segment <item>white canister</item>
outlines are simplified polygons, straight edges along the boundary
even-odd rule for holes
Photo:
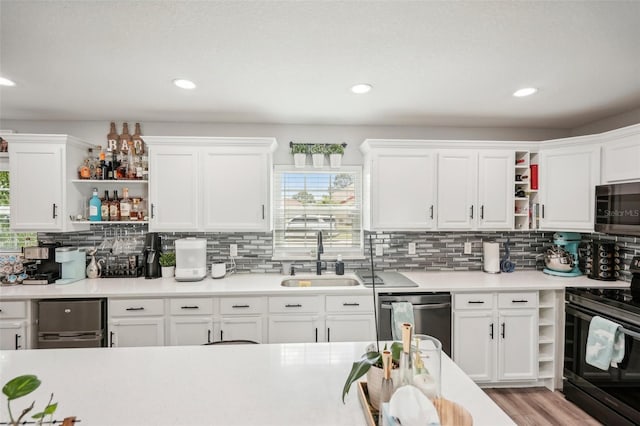
[[[495,242],[483,242],[483,268],[484,272],[491,273],[500,273],[500,264],[499,243]]]
[[[226,272],[226,265],[223,261],[218,263],[212,263],[211,268],[211,274],[212,278],[222,278],[225,276]]]

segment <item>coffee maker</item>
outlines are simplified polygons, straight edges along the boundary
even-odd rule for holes
[[[61,245],[58,243],[45,243],[39,242],[38,246],[23,248],[24,261],[27,277],[22,284],[33,284],[37,285],[53,283],[61,277],[61,265],[55,261],[55,249]]]
[[[143,253],[143,258],[145,274],[145,279],[161,278],[161,270],[159,260],[161,252],[161,238],[159,234],[150,232],[146,235]]]
[[[61,277],[56,282],[56,284],[69,284],[85,278],[86,256],[86,250],[75,247],[58,247],[55,251],[55,258],[56,262],[61,264]]]

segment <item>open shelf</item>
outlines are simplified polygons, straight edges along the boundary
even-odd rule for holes
[[[108,184],[129,184],[144,183],[148,183],[148,180],[138,180],[132,179],[128,180],[122,179],[117,180],[117,179],[102,180],[86,179],[72,179],[71,182],[73,183],[77,183]]]

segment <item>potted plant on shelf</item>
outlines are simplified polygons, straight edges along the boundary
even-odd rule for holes
[[[377,349],[376,345],[371,344],[359,360],[354,362],[351,370],[346,380],[343,388],[342,397],[343,402],[352,384],[367,373],[367,389],[369,396],[370,403],[377,409],[379,409],[380,389],[383,376],[382,361],[382,353]],[[392,355],[392,377],[394,382],[398,383],[398,377],[393,377],[398,370],[400,354],[403,345],[399,342],[393,342],[390,348]],[[383,350],[387,350],[386,345]]]
[[[176,258],[174,252],[165,252],[160,255],[159,261],[161,268],[162,277],[174,277],[175,273]]]
[[[324,144],[314,144],[311,148],[312,159],[314,168],[322,168],[324,165],[324,158],[326,151]]]
[[[330,164],[330,168],[339,168],[341,165],[341,160],[344,153],[344,147],[340,144],[332,144],[327,147],[327,153],[329,154]]]
[[[291,148],[291,152],[294,158],[294,164],[296,168],[304,168],[306,164],[306,158],[308,151],[307,144],[292,144]]]

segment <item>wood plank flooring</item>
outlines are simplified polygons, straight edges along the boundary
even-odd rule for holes
[[[491,397],[491,399],[507,413],[518,426],[596,426],[601,424],[575,405],[565,399],[563,394],[558,391],[553,392],[545,388],[496,388],[483,390]]]

